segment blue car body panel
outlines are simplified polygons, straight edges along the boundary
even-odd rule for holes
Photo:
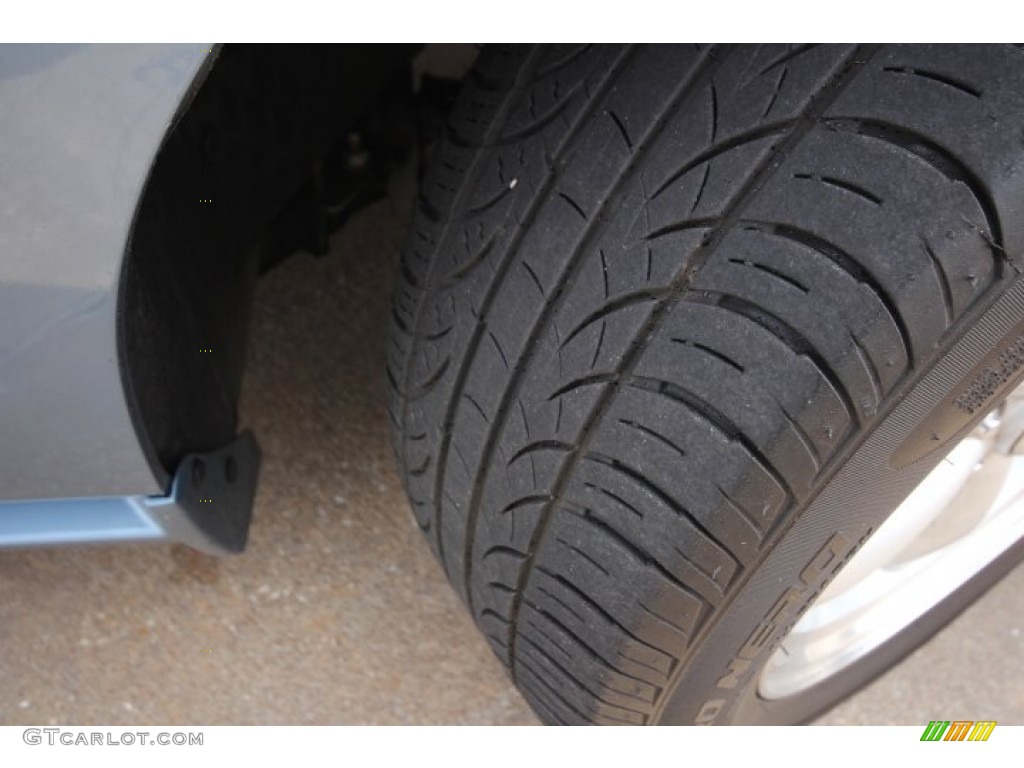
[[[134,499],[167,493],[171,481],[145,458],[128,408],[119,367],[116,328],[119,278],[135,212],[153,161],[176,115],[213,55],[211,45],[0,45],[0,358],[0,500],[47,499],[33,510],[23,504],[19,514],[47,516],[57,522],[67,511],[56,499],[98,497],[107,501],[77,502],[81,514],[111,515],[110,498],[119,509],[133,509]]]

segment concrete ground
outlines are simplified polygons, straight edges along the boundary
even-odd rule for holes
[[[214,559],[177,546],[106,547],[0,553],[0,724],[294,724],[421,723],[529,724],[537,722],[510,684],[446,582],[411,519],[392,461],[382,391],[390,277],[405,223],[382,203],[364,212],[333,238],[333,256],[323,261],[300,255],[274,271],[259,285],[241,419],[258,434],[265,456],[249,550],[238,558]],[[1019,569],[950,627],[885,677],[820,720],[829,724],[922,724],[931,719],[989,719],[1024,725],[1024,569]]]

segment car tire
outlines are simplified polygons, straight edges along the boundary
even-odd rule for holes
[[[467,80],[431,161],[396,280],[388,363],[389,403],[395,448],[415,518],[485,637],[537,714],[548,724],[615,724],[800,722],[820,713],[912,649],[1022,557],[1016,533],[960,585],[850,664],[792,695],[766,699],[759,688],[764,667],[804,612],[908,494],[1020,382],[1024,363],[1024,288],[1020,270],[1024,231],[1024,51],[1012,46],[581,46],[485,47]]]

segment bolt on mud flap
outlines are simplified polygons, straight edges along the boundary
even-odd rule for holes
[[[179,465],[167,496],[147,496],[139,495],[33,499],[0,501],[0,549],[136,542],[181,542],[207,554],[221,555],[242,552],[247,541],[261,453],[251,432],[244,432],[225,447],[208,453],[187,455]]]
[[[147,497],[144,503],[153,520],[161,527],[168,539],[183,543],[205,553],[218,555],[238,553],[244,550],[250,526],[261,455],[257,442],[251,432],[245,431],[223,448],[202,454],[187,454],[180,463],[173,478],[169,496]]]

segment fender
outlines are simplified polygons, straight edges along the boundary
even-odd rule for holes
[[[171,538],[211,552],[237,552],[245,546],[260,452],[251,435],[237,435],[237,405],[243,371],[251,300],[273,224],[312,175],[317,164],[409,60],[413,46],[6,46],[0,47],[0,169],[6,182],[0,212],[0,451],[0,546]],[[235,469],[200,490],[191,468],[228,462]]]

